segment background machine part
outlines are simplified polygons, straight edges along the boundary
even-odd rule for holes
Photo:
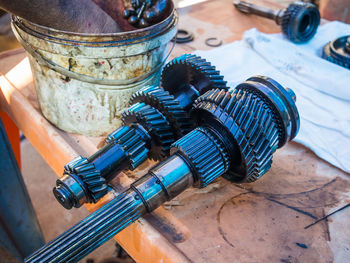
[[[132,106],[123,113],[123,121],[124,125],[109,135],[106,140],[107,144],[101,149],[90,157],[86,158],[79,156],[66,165],[63,177],[57,180],[56,186],[53,190],[56,199],[67,209],[80,206],[85,203],[96,203],[108,190],[108,183],[116,174],[125,169],[134,169],[148,157],[160,161],[169,155],[171,144],[177,139],[188,133],[195,127],[188,113],[195,99],[209,90],[215,88],[227,90],[226,83],[215,67],[205,60],[197,56],[185,54],[169,62],[162,71],[162,88],[153,86],[144,88],[134,94],[131,99]]]
[[[350,69],[350,36],[344,36],[339,38],[338,38],[326,44],[323,49],[322,57],[327,60],[331,62],[339,65],[348,69]]]
[[[279,10],[275,11],[264,7],[257,6],[247,2],[243,1],[235,0],[234,3],[235,7],[240,11],[244,13],[251,14],[256,14],[256,15],[275,20],[276,23],[282,27],[282,31],[290,41],[297,43],[303,43],[309,41],[315,34],[320,23],[320,15],[319,11],[316,6],[310,3],[303,2],[297,1],[291,4],[284,10]]]
[[[186,189],[192,186],[201,188],[205,187],[221,175],[235,182],[253,182],[269,170],[271,166],[273,153],[287,142],[295,137],[299,129],[299,117],[295,102],[295,95],[292,90],[284,88],[275,81],[267,77],[255,76],[237,86],[233,92],[215,89],[209,91],[196,100],[192,112],[198,127],[174,143],[169,157],[154,167],[145,175],[131,184],[130,188],[72,228],[27,258],[25,262],[76,262],[146,213],[151,212],[162,204],[178,195]]]
[[[136,27],[141,27],[141,28],[149,26],[157,23],[164,19],[169,11],[171,4],[171,0],[130,0],[131,6],[124,8],[124,18],[127,19],[130,24]]]

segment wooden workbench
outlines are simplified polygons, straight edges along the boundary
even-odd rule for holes
[[[116,239],[136,261],[141,262],[331,262],[350,262],[350,223],[347,219],[350,215],[350,209],[341,212],[305,230],[306,225],[349,202],[350,179],[348,175],[316,157],[311,151],[295,143],[290,143],[275,154],[273,168],[256,183],[236,185],[221,178],[204,189],[189,189],[175,199],[144,218],[137,221],[117,235]],[[0,54],[0,61],[0,103],[1,109],[7,112],[27,138],[57,174],[61,176],[64,164],[79,154],[85,156],[89,155],[96,151],[103,138],[93,138],[65,133],[51,125],[41,114],[35,93],[28,61],[23,49]],[[180,9],[180,28],[184,28],[194,33],[196,38],[189,44],[176,46],[172,57],[199,49],[209,49],[203,41],[209,37],[216,37],[226,43],[240,39],[245,30],[254,27],[266,33],[279,32],[279,27],[272,21],[256,17],[248,17],[237,12],[232,5],[232,0],[215,0]],[[135,172],[120,175],[112,181],[117,189],[122,189],[145,172],[152,164],[148,161]],[[111,193],[96,205],[87,205],[91,212],[112,197]]]

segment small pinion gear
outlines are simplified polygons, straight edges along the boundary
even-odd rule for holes
[[[331,62],[339,65],[345,68],[350,69],[350,36],[344,36],[339,38],[338,38],[326,44],[323,49],[322,57],[327,60]]]
[[[101,176],[100,172],[95,168],[94,164],[90,163],[87,158],[83,158],[82,156],[79,156],[74,159],[65,165],[65,169],[64,173],[73,176],[77,176],[82,182],[83,186],[87,188],[89,194],[87,196],[90,201],[91,202],[95,203],[103,196],[108,192],[108,187],[105,178]]]
[[[148,150],[145,146],[146,142],[137,130],[137,128],[133,126],[129,127],[130,126],[122,126],[116,130],[112,133],[106,138],[106,143],[109,144],[113,143],[118,144],[122,147],[125,154],[129,161],[129,170],[133,170],[143,162],[147,159]]]
[[[173,95],[161,88],[156,86],[146,86],[137,92],[133,94],[130,101],[130,105],[134,104],[138,102],[144,102],[160,111],[166,118],[170,124],[174,129],[177,138],[179,138],[186,134],[193,129],[193,123],[188,114],[180,104],[178,100],[175,99]]]
[[[306,42],[312,38],[316,33],[318,27],[320,23],[320,15],[319,11],[316,6],[310,3],[301,2],[297,1],[289,5],[287,9],[284,12],[281,18],[281,25],[283,33],[293,42],[297,43],[301,43]]]
[[[122,120],[125,125],[131,125],[135,123],[139,124],[147,131],[151,138],[151,145],[148,146],[149,150],[149,157],[154,160],[161,160],[169,155],[170,145],[175,141],[174,134],[171,129],[170,125],[166,119],[158,110],[147,104],[138,102],[130,107],[124,112],[122,116]]]
[[[185,54],[178,57],[169,62],[163,69],[161,77],[161,84],[163,89],[174,95],[175,97],[179,97],[180,93],[184,92],[189,95],[199,96],[203,94],[207,91],[215,88],[227,90],[226,81],[223,80],[224,77],[220,75],[220,72],[216,70],[215,66],[198,56],[190,54]],[[193,87],[192,94],[187,91],[189,85]]]

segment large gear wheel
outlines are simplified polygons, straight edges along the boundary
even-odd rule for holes
[[[189,54],[185,54],[174,59],[167,64],[163,69],[161,77],[161,84],[164,90],[165,90],[179,99],[182,93],[188,98],[198,97],[207,91],[216,88],[226,90],[228,89],[226,85],[227,82],[222,79],[224,79],[212,64],[199,56]],[[188,89],[190,85],[191,89]]]
[[[161,160],[169,155],[170,145],[175,141],[175,137],[170,125],[166,119],[158,110],[147,104],[138,102],[130,107],[124,112],[122,116],[122,120],[125,125],[131,125],[135,123],[139,124],[147,131],[151,138],[151,145],[149,145],[149,157],[154,160]]]
[[[189,115],[175,98],[167,91],[159,87],[155,86],[147,86],[132,95],[130,102],[131,105],[140,102],[144,102],[160,111],[166,118],[170,124],[174,129],[177,138],[179,138],[186,134],[193,129],[193,123]]]
[[[339,65],[345,68],[350,69],[350,36],[344,36],[339,38],[338,38],[326,44],[323,49],[322,57],[327,60],[331,62]]]
[[[289,5],[287,9],[284,12],[281,18],[281,24],[282,30],[287,37],[289,39],[293,42],[298,43],[303,43],[311,39],[316,33],[318,26],[320,23],[320,14],[316,6],[310,3],[300,2],[297,1]]]
[[[228,136],[222,140],[233,141],[240,151],[231,150],[228,152],[240,152],[240,156],[231,156],[230,160],[236,160],[236,163],[232,163],[225,177],[236,182],[251,182],[256,180],[263,175],[266,171],[270,169],[272,162],[272,155],[278,147],[282,147],[288,140],[294,138],[299,128],[299,117],[294,102],[292,103],[293,94],[279,85],[275,86],[278,82],[262,77],[259,76],[248,79],[247,81],[236,87],[233,93],[217,90],[213,90],[200,97],[195,103],[193,112],[199,120],[199,125],[210,122],[212,126],[226,127],[221,133]],[[279,105],[275,105],[272,101],[280,101],[283,97],[283,104]],[[286,128],[287,132],[281,132],[282,127]],[[271,94],[270,100],[266,96],[266,94]]]

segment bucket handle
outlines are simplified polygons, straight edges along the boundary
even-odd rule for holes
[[[123,80],[118,80],[98,79],[82,74],[70,71],[63,67],[49,60],[44,57],[39,53],[32,48],[32,46],[25,42],[25,41],[19,33],[15,25],[12,22],[12,27],[13,31],[21,45],[25,48],[25,50],[35,58],[40,64],[49,68],[61,74],[70,78],[90,83],[95,84],[106,85],[111,86],[128,85],[145,79],[149,77],[159,70],[166,61],[170,55],[175,46],[175,42],[173,42],[172,46],[169,51],[164,60],[162,61],[155,67],[150,71],[140,76],[131,79]],[[127,89],[130,87],[120,88],[122,89]]]

